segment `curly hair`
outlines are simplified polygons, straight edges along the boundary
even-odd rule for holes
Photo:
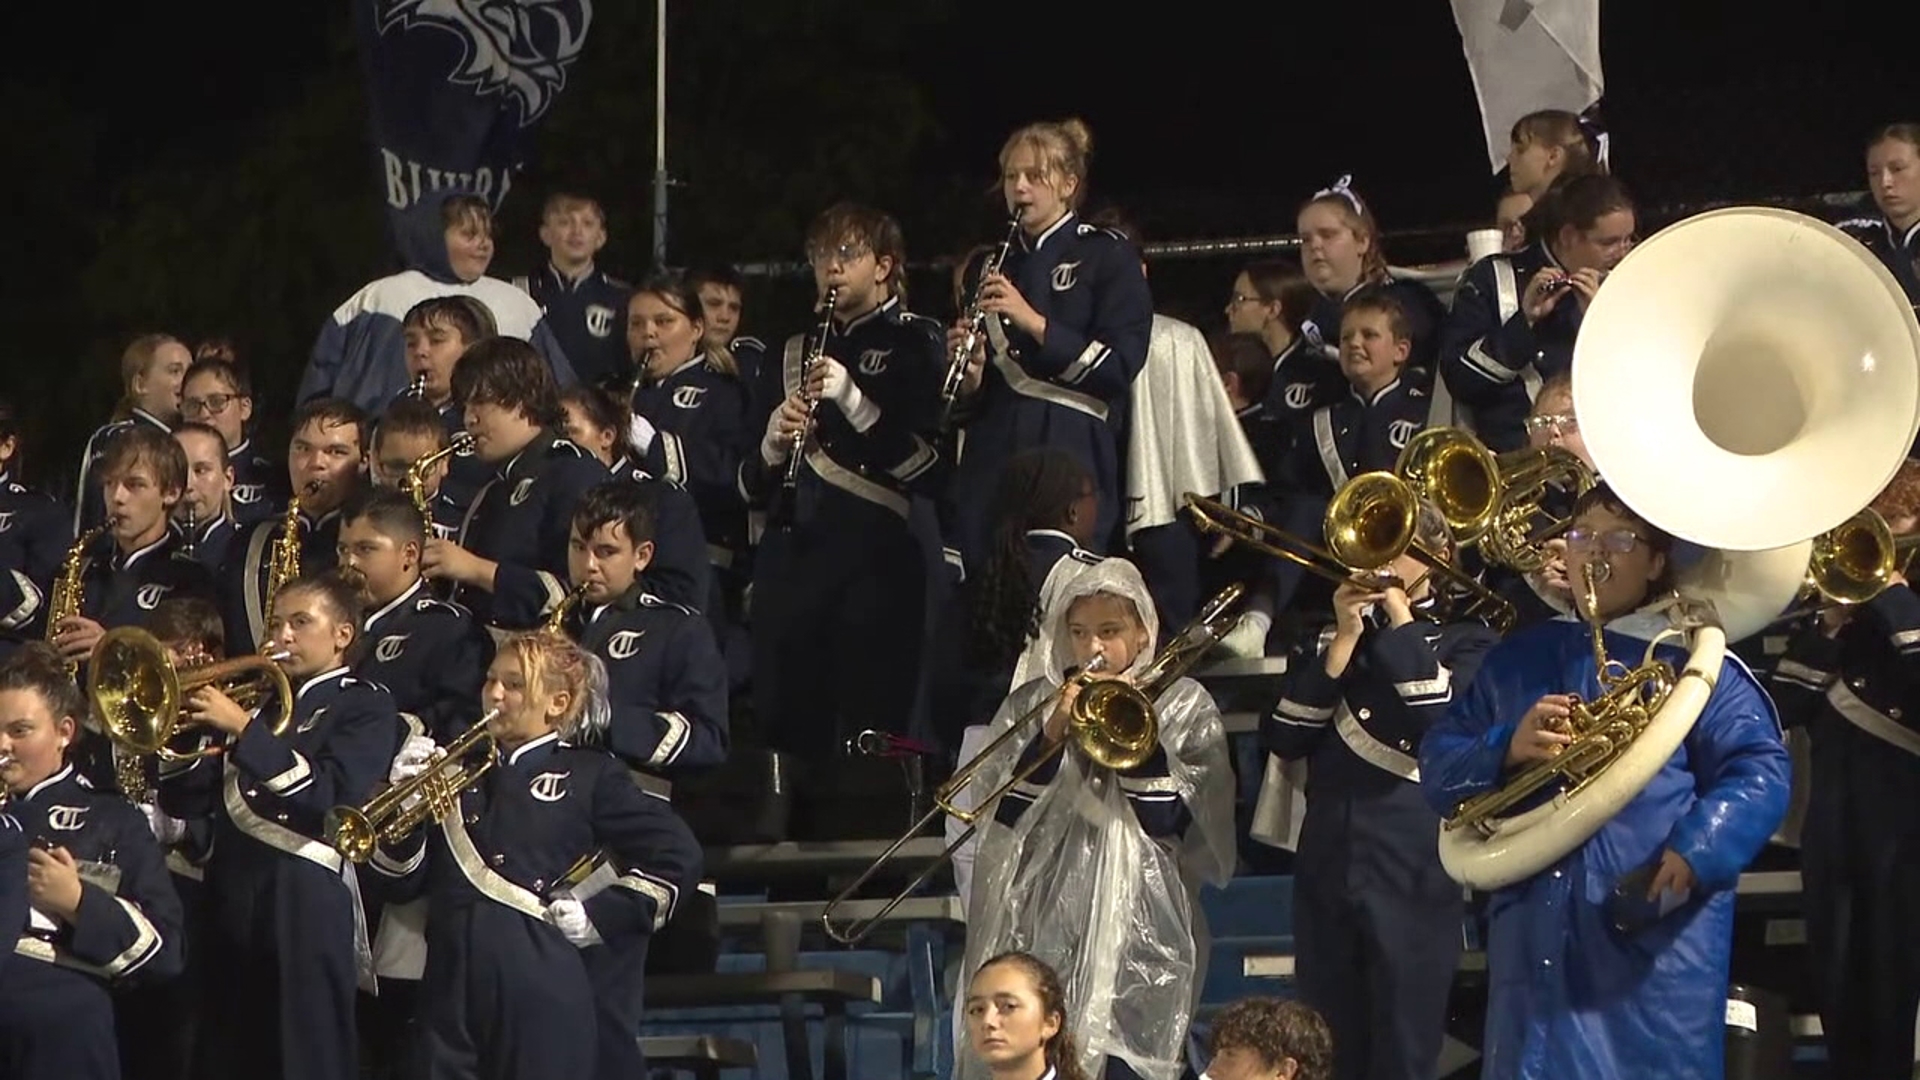
[[[1295,1080],[1327,1080],[1331,1075],[1334,1042],[1325,1020],[1311,1008],[1299,1002],[1269,997],[1252,997],[1231,1003],[1214,1020],[1210,1034],[1210,1050],[1215,1054],[1241,1048],[1258,1056],[1264,1068],[1276,1070],[1289,1058],[1296,1063]]]
[[[1092,477],[1074,456],[1058,449],[1038,448],[1017,454],[1005,465],[996,488],[988,518],[993,528],[989,555],[971,597],[967,660],[972,665],[993,667],[1012,663],[1039,629],[1038,591],[1042,582],[1034,581],[1026,546],[1026,532],[1035,529],[1064,527],[1070,506],[1084,495]]]

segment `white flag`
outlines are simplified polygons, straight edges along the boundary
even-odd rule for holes
[[[1481,111],[1492,171],[1496,173],[1505,165],[1512,125],[1524,115],[1543,109],[1561,109],[1578,114],[1600,99],[1604,88],[1599,41],[1599,0],[1451,0]]]

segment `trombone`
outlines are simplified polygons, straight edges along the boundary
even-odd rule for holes
[[[1097,678],[1107,672],[1104,654],[1096,654],[1080,672],[1017,719],[964,764],[934,793],[932,806],[823,909],[820,920],[827,936],[844,945],[856,946],[934,875],[978,830],[980,817],[993,813],[1000,799],[1064,751],[1069,741],[1096,766],[1116,770],[1133,769],[1150,758],[1159,744],[1159,720],[1153,702],[1174,682],[1185,675],[1234,625],[1245,586],[1235,583],[1222,590],[1178,636],[1130,681]],[[886,866],[906,844],[944,815],[952,815],[968,827],[874,915],[846,926],[837,924],[832,916]],[[955,800],[978,779],[986,765],[1014,741],[1030,739],[1069,690],[1079,690],[1070,713],[1067,739],[1053,745],[968,809],[955,805]]]
[[[1218,501],[1188,492],[1183,501],[1200,531],[1222,535],[1258,551],[1297,563],[1310,572],[1338,584],[1355,584],[1372,590],[1388,576],[1387,567],[1403,554],[1411,554],[1427,568],[1407,589],[1433,576],[1450,592],[1468,597],[1459,615],[1481,617],[1503,634],[1517,616],[1513,605],[1415,539],[1419,500],[1412,485],[1392,472],[1376,471],[1355,476],[1334,495],[1324,515],[1325,548],[1316,546],[1279,527],[1235,510]]]
[[[488,724],[500,714],[494,708],[445,748],[442,756],[428,762],[423,771],[370,797],[362,806],[337,806],[328,812],[323,823],[328,843],[352,864],[365,863],[381,843],[392,844],[405,839],[426,822],[456,808],[461,794],[476,784],[497,764]],[[487,752],[478,762],[469,765],[463,759],[483,744]]]

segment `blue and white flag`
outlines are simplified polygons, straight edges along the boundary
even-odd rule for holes
[[[1545,109],[1561,109],[1578,115],[1599,100],[1605,87],[1600,55],[1599,0],[1450,0],[1481,111],[1491,167],[1496,174],[1505,166],[1512,125],[1526,114]]]
[[[497,211],[541,121],[550,111],[587,39],[593,0],[354,0],[355,35],[368,89],[372,137],[381,190],[401,257],[413,268],[434,253],[410,252],[401,218],[412,206],[440,191],[482,195]]]

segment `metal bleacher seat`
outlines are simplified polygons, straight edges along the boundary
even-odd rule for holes
[[[689,1073],[697,1080],[718,1080],[724,1069],[754,1069],[758,1063],[757,1048],[750,1041],[706,1035],[641,1037],[638,1042],[646,1058],[649,1071],[664,1070]]]

